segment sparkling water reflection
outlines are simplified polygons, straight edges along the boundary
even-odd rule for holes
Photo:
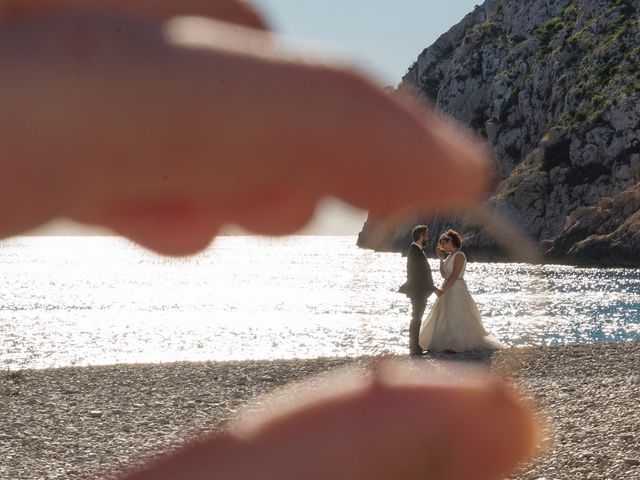
[[[405,352],[410,304],[395,290],[404,279],[405,260],[398,254],[373,252],[356,248],[354,237],[222,237],[200,255],[185,259],[162,258],[114,237],[23,237],[0,244],[0,264],[3,270],[0,298],[0,365],[9,369],[134,362],[158,362],[188,360],[262,359],[328,356],[348,356]],[[513,346],[576,343],[640,339],[640,269],[582,269],[556,265],[538,266],[502,263],[468,263],[466,279],[484,317],[486,327],[501,340]],[[437,279],[436,261],[431,261]]]

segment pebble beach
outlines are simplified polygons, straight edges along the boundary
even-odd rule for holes
[[[257,398],[289,383],[352,364],[371,362],[365,357],[309,360],[140,364],[0,372],[0,480],[74,479],[112,479],[121,472],[204,433],[218,431]],[[546,434],[548,446],[544,455],[513,472],[508,480],[600,479],[640,479],[640,341],[555,347],[515,348],[489,355],[446,355],[453,362],[483,363],[518,386],[525,396],[533,401],[547,420]],[[442,356],[426,355],[422,362],[440,361]]]

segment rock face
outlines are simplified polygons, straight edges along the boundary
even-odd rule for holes
[[[493,146],[497,160],[497,173],[500,183],[489,199],[491,205],[525,231],[551,259],[581,264],[640,265],[638,182],[640,178],[640,0],[487,0],[420,54],[397,88],[416,90],[445,112],[483,136]],[[468,248],[484,254],[500,254],[496,244],[479,230],[463,227]],[[460,226],[458,218],[422,218],[437,231],[446,225]],[[368,234],[375,221],[370,218],[359,238],[360,246],[373,247]],[[393,249],[407,244],[406,230],[396,245],[386,245]]]
[[[638,264],[638,254],[640,250],[640,184],[639,183],[613,198],[609,197],[603,197],[597,206],[583,207],[574,210],[566,219],[563,231],[556,239],[548,252],[550,256],[565,256],[570,261],[581,261],[586,258],[591,259],[590,263],[606,265],[612,264],[634,266]]]

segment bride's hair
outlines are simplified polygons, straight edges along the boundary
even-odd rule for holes
[[[452,229],[448,229],[444,234],[446,236],[450,237],[452,242],[456,248],[460,248],[462,244],[462,236],[456,231]]]

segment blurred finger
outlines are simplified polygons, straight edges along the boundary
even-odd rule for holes
[[[203,209],[191,204],[181,204],[176,200],[167,205],[159,201],[141,204],[129,203],[121,206],[117,204],[93,213],[87,217],[80,216],[75,219],[85,223],[103,226],[107,226],[117,234],[138,242],[150,249],[165,255],[187,255],[205,249],[224,222],[216,211]]]
[[[204,16],[253,28],[267,30],[266,25],[262,17],[248,2],[236,0],[91,0],[0,0],[0,18],[6,21],[23,19],[39,15],[50,15],[56,13],[87,13],[117,15],[133,15],[163,20],[172,17],[184,15]]]
[[[157,252],[168,255],[187,255],[204,249],[222,226],[231,222],[243,225],[250,231],[258,234],[267,235],[294,233],[312,217],[315,207],[315,201],[311,201],[305,194],[290,188],[284,187],[263,191],[258,191],[230,200],[217,199],[206,204],[227,205],[223,208],[203,207],[204,203],[181,203],[177,200],[172,200],[167,204],[160,200],[141,203],[130,202],[120,205],[116,204],[102,210],[94,211],[87,215],[78,215],[75,219],[81,222],[109,227],[116,233],[135,241]],[[274,216],[279,218],[276,229],[273,220]]]
[[[175,218],[177,210],[187,223],[197,219],[180,243],[162,245],[165,253],[185,254],[185,245],[206,245],[222,217],[215,214],[208,223],[202,212],[224,212],[223,220],[274,234],[287,233],[304,225],[319,197],[332,194],[364,209],[383,214],[415,205],[439,206],[474,202],[485,191],[490,163],[483,149],[452,127],[397,100],[356,73],[321,59],[278,52],[267,34],[214,21],[174,20],[165,28],[118,21],[116,30],[112,21],[98,17],[63,17],[4,27],[0,32],[0,58],[8,68],[0,81],[0,120],[5,166],[0,197],[7,209],[0,235],[14,234],[58,215],[99,223],[123,231],[140,243],[156,249],[160,219],[144,229],[134,212],[116,221],[104,212],[142,209]],[[246,200],[264,198],[284,189],[292,203],[274,201],[270,209]]]
[[[192,446],[128,479],[139,480],[230,478],[238,480],[269,477],[283,479],[386,480],[390,478],[454,480],[470,479],[479,480],[499,478],[532,453],[537,439],[537,428],[527,407],[502,384],[463,374],[438,378],[438,372],[412,373],[402,366],[382,366],[375,375],[347,374],[320,384],[321,388],[301,387],[293,394],[289,392],[272,400],[273,409],[240,423],[221,435]]]

